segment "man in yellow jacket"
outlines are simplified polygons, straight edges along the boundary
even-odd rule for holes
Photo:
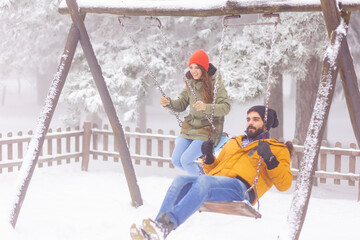
[[[274,185],[280,191],[285,191],[290,188],[292,181],[292,176],[290,168],[290,154],[292,150],[292,144],[285,145],[274,139],[269,138],[269,130],[278,126],[279,124],[275,110],[268,108],[267,116],[265,106],[252,106],[247,113],[247,121],[245,135],[243,135],[230,139],[223,148],[218,157],[213,156],[213,142],[210,140],[203,143],[202,148],[204,168],[205,175],[195,176],[179,176],[175,178],[166,195],[155,221],[148,219],[143,220],[142,226],[133,225],[131,229],[131,236],[135,239],[165,239],[170,232],[178,227],[204,204],[205,201],[225,202],[234,201],[243,201],[245,193],[254,183],[258,168],[258,163],[261,162],[256,190],[255,194],[254,188],[246,194],[245,199],[252,204],[256,203],[256,193],[258,198],[259,198]]]

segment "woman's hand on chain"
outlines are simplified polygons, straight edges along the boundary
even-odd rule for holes
[[[160,99],[160,105],[164,107],[170,105],[170,100],[168,96],[162,96]]]
[[[194,101],[193,107],[198,111],[205,111],[206,109],[206,104],[204,102],[200,101],[196,101],[195,103]]]

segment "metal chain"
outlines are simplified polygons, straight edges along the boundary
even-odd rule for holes
[[[215,106],[217,98],[217,92],[219,84],[218,82],[220,78],[220,73],[222,61],[222,57],[223,53],[224,43],[227,27],[227,26],[223,24],[223,28],[220,45],[219,61],[218,66],[215,83],[214,82],[213,99],[211,113],[211,121],[213,121],[214,114],[215,110]],[[216,136],[215,134],[215,138],[216,140]],[[210,135],[209,136],[210,138]]]
[[[134,39],[131,35],[126,27],[120,19],[120,17],[119,16],[118,20],[124,31],[125,35],[127,35],[131,41],[137,53],[141,59],[141,60],[145,66],[145,67],[158,89],[161,93],[163,97],[166,97],[166,95],[162,89],[156,78],[156,77],[152,71],[151,70],[149,66],[141,52],[137,45],[135,40]],[[178,113],[176,112],[175,111],[171,104],[169,104],[169,107],[172,112],[176,118],[180,127],[182,126],[182,121],[180,118]]]
[[[278,22],[275,22],[274,25],[271,42],[270,49],[270,55],[268,64],[269,66],[267,78],[267,92],[265,106],[265,111],[264,122],[266,125],[268,115],[269,103],[269,101],[271,93],[271,87],[272,69],[274,65],[273,52],[273,47],[274,49],[276,35],[275,34],[277,27]],[[262,160],[262,157],[259,156],[259,159],[257,167],[257,171],[254,179],[254,183],[244,194],[244,200],[245,198],[247,193],[252,189],[254,189],[255,195],[257,201],[258,207],[257,207],[259,211],[260,207],[260,204],[257,192],[257,183],[259,178],[260,168]]]

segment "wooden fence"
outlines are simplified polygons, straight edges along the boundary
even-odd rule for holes
[[[46,164],[51,167],[55,161],[57,166],[63,163],[77,162],[82,160],[81,165],[82,170],[87,171],[90,160],[119,161],[119,155],[114,142],[114,135],[107,124],[103,128],[99,128],[95,125],[93,126],[89,123],[85,123],[83,129],[77,128],[72,130],[68,128],[64,131],[57,129],[55,133],[50,128],[45,140],[38,163],[39,168]],[[356,148],[356,144],[352,143],[349,148],[342,148],[341,142],[336,143],[334,147],[328,147],[326,141],[323,141],[319,156],[318,169],[315,174],[316,183],[325,183],[330,180],[335,184],[339,185],[343,181],[350,186],[355,186],[355,182],[358,181],[358,201],[360,201],[360,150]],[[163,130],[159,130],[154,134],[150,128],[144,133],[137,129],[132,132],[129,127],[125,127],[125,135],[131,156],[135,164],[143,164],[147,166],[167,167],[171,168],[175,167],[171,164],[171,157],[175,144],[175,131],[171,131],[165,135]],[[32,135],[32,132],[28,132],[25,137],[21,131],[14,135],[10,132],[5,136],[0,135],[0,174],[6,168],[8,172],[12,172],[16,168],[20,168],[23,158]],[[295,152],[291,162],[291,168],[295,179],[298,175],[298,170],[303,151],[303,146],[297,144],[296,140],[293,140]]]

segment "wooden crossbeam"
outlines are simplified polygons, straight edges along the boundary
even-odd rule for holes
[[[219,2],[210,1],[206,2],[202,1],[194,1],[190,0],[176,1],[167,0],[163,1],[139,1],[133,0],[119,1],[115,3],[111,0],[104,0],[94,3],[94,1],[81,0],[77,0],[78,5],[81,13],[113,14],[118,15],[147,16],[192,16],[196,17],[219,16],[235,14],[251,14],[277,12],[303,12],[322,11],[320,1],[318,0],[308,0],[303,2],[296,0],[284,0],[280,1],[262,0],[241,0],[217,1]],[[355,0],[342,0],[343,10],[350,11],[360,10],[360,2]],[[69,10],[64,0],[59,6],[59,12],[62,14],[68,14]]]

